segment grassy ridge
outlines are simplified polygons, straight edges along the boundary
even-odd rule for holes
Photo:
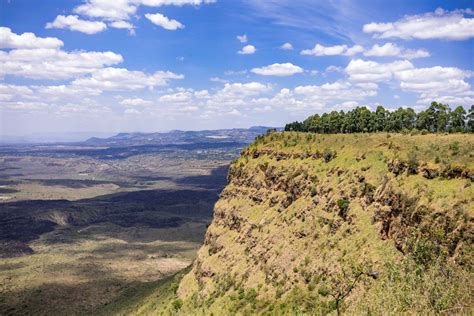
[[[106,306],[102,307],[94,312],[94,314],[103,316],[108,315],[152,315],[161,314],[166,315],[175,312],[179,303],[175,293],[181,278],[190,271],[190,266],[180,272],[164,279],[139,285],[135,287],[131,287],[124,291],[122,295],[116,300]]]
[[[229,172],[229,183],[215,207],[214,218],[193,269],[180,283],[177,295],[185,301],[180,313],[192,314],[198,311],[217,314],[236,313],[300,313],[315,314],[336,312],[361,313],[408,312],[431,313],[472,311],[472,241],[474,153],[474,136],[470,134],[429,135],[377,134],[326,135],[286,132],[266,134],[250,145],[232,165]]]

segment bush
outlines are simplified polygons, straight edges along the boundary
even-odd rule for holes
[[[181,299],[177,299],[172,302],[173,309],[176,311],[180,310],[183,304],[183,301]]]
[[[310,196],[313,197],[317,195],[317,189],[315,185],[313,185],[310,190]]]
[[[412,151],[409,152],[408,157],[408,164],[407,168],[408,174],[416,174],[418,171],[419,164],[416,153],[413,149]]]
[[[339,211],[338,215],[345,219],[347,216],[349,205],[350,204],[349,200],[345,199],[339,199],[337,202],[338,208],[339,206]]]
[[[458,154],[460,149],[459,146],[459,142],[456,141],[454,142],[449,145],[449,149],[452,151],[452,155],[454,156]]]
[[[326,163],[330,161],[336,157],[336,152],[329,149],[325,149],[324,154],[323,152],[323,157]]]

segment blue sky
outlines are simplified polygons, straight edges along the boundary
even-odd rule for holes
[[[51,1],[0,0],[0,135],[23,135],[47,133],[113,133],[127,131],[154,131],[228,128],[258,125],[281,126],[290,121],[303,119],[311,114],[340,109],[346,110],[363,105],[373,108],[380,104],[391,109],[407,105],[421,110],[433,100],[467,107],[474,103],[473,78],[473,58],[474,18],[471,1],[355,1],[345,0],[323,1],[295,0],[102,0]]]

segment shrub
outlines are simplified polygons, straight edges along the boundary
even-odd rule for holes
[[[408,157],[408,164],[407,168],[408,174],[416,174],[418,170],[419,165],[416,153],[413,149],[412,151],[409,152]]]
[[[329,149],[325,149],[324,154],[323,152],[323,157],[326,163],[330,161],[336,157],[336,152]]]
[[[452,151],[452,155],[454,156],[458,154],[460,149],[459,148],[459,142],[456,141],[454,142],[449,145],[449,149]]]
[[[172,302],[173,309],[176,311],[180,310],[183,304],[183,301],[181,299],[177,299]]]
[[[315,185],[313,185],[310,190],[310,196],[313,197],[317,195],[317,189]]]
[[[338,208],[339,206],[339,211],[338,215],[345,219],[347,216],[349,205],[350,204],[349,200],[342,198],[344,199],[339,199],[337,202]]]

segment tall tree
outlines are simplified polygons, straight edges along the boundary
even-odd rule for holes
[[[474,105],[471,105],[468,116],[468,121],[467,123],[469,132],[474,133]]]
[[[387,128],[386,127],[388,113],[383,106],[378,106],[376,109],[375,114],[374,121],[375,119],[374,125],[375,131],[383,131]]]
[[[465,128],[466,112],[463,106],[458,106],[450,113],[449,124],[449,130],[453,132],[462,132]]]

